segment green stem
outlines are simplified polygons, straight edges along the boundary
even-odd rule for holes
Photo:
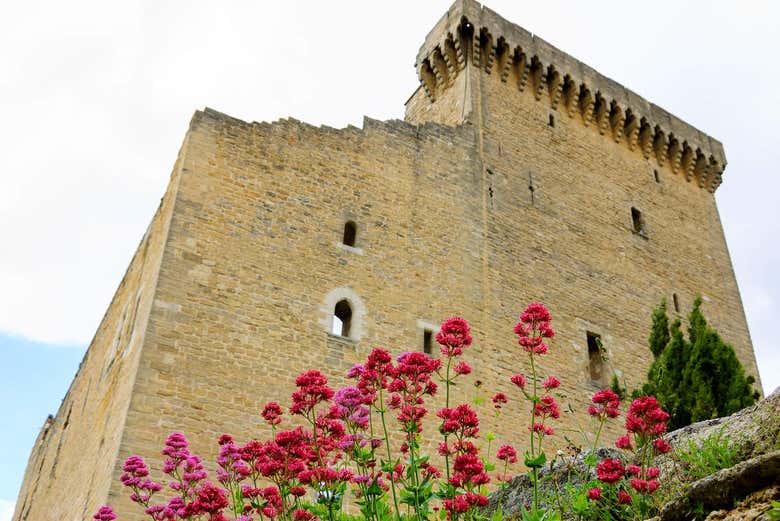
[[[416,447],[416,426],[413,422],[408,432],[409,436],[408,444],[409,442],[409,463],[412,469],[412,478],[414,490],[414,510],[415,516],[419,521],[423,521],[420,515],[419,494],[419,479],[415,445]]]
[[[396,518],[400,520],[400,509],[399,509],[393,476],[394,469],[392,465],[392,457],[390,449],[390,441],[386,424],[382,387],[380,385],[379,390],[379,403],[380,407],[378,410],[382,425],[388,461],[388,465],[390,465],[390,482],[393,499],[394,507],[396,514]]]
[[[537,392],[536,372],[535,368],[533,352],[530,352],[530,360],[532,372],[533,389],[531,413],[531,421],[530,425],[531,429],[530,444],[531,458],[535,460],[536,456],[534,446],[534,436],[535,410],[536,400],[538,399]],[[538,474],[536,466],[532,467],[533,497],[533,506],[534,512],[538,511]]]
[[[445,406],[448,410],[450,406],[450,374],[452,358],[451,354],[448,358],[446,371],[445,386]],[[445,461],[446,475],[447,481],[449,484],[450,474],[450,465],[449,454],[445,452]],[[446,445],[448,439],[449,433],[444,433],[444,441]]]

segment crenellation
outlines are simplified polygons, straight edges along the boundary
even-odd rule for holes
[[[449,36],[454,35],[454,40],[460,40],[465,26],[474,26],[472,62],[491,75],[495,57],[505,55],[514,57],[499,65],[499,77],[505,82],[509,76],[506,67],[518,67],[518,91],[523,92],[530,77],[535,98],[539,102],[546,86],[550,92],[551,108],[556,109],[559,97],[557,80],[545,72],[552,67],[561,75],[567,76],[580,85],[580,111],[583,116],[583,124],[588,126],[592,115],[586,93],[595,93],[596,128],[602,136],[606,134],[605,116],[600,99],[608,106],[617,103],[624,114],[630,109],[635,117],[644,118],[651,128],[657,128],[661,136],[673,133],[715,160],[721,172],[727,163],[721,146],[711,146],[711,138],[611,79],[606,77],[537,36],[506,20],[493,11],[473,0],[457,0],[427,37],[417,56],[417,63],[423,64]],[[652,147],[656,142],[655,136],[647,136],[640,126],[639,140],[642,153],[647,160],[652,156]],[[630,132],[614,129],[611,136],[620,144],[623,135],[634,132],[633,127]],[[630,150],[635,148],[636,142],[631,136],[627,141]],[[569,115],[573,114],[573,99],[568,99]],[[611,114],[608,118],[610,123],[614,120]],[[421,76],[421,83],[427,81]],[[428,94],[431,100],[435,95]],[[662,155],[656,152],[657,159]],[[426,92],[432,89],[428,85]],[[447,84],[452,84],[452,77]]]
[[[563,93],[564,83],[562,77],[552,65],[547,68],[547,83],[549,87],[550,103],[551,110],[557,110],[558,104]]]
[[[619,144],[623,137],[626,114],[624,110],[617,102],[613,100],[610,111],[610,123],[615,143]]]
[[[663,167],[666,161],[667,157],[668,145],[665,134],[657,124],[654,130],[654,137],[653,148],[655,152],[655,156],[659,167]]]

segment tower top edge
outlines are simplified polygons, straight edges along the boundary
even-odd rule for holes
[[[534,60],[542,65],[544,71],[555,70],[562,78],[567,77],[578,86],[584,86],[593,94],[598,93],[609,103],[617,104],[624,113],[628,110],[667,137],[672,136],[681,143],[686,142],[693,149],[714,160],[723,170],[727,162],[722,143],[717,139],[705,133],[631,90],[556,47],[537,35],[506,19],[496,12],[475,0],[455,0],[426,36],[416,57],[415,67],[422,83],[421,69],[434,53],[441,53],[448,41],[463,38],[463,26],[470,25],[469,35],[478,42],[480,35],[488,35],[490,44],[495,48],[500,44],[507,52],[526,56],[526,64]]]

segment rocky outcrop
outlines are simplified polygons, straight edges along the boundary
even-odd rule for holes
[[[676,448],[700,447],[704,440],[717,435],[736,451],[739,460],[736,464],[694,481],[684,460],[673,451],[656,459],[655,463],[660,469],[663,486],[655,496],[660,499],[665,494],[670,500],[664,504],[658,517],[653,519],[660,521],[685,521],[694,519],[712,521],[751,520],[762,521],[771,519],[767,513],[772,507],[770,502],[780,500],[780,388],[767,398],[730,416],[699,422],[667,434],[665,438]],[[541,492],[551,492],[554,487],[562,487],[567,481],[575,486],[580,483],[580,475],[591,480],[594,476],[585,474],[583,455],[559,457],[541,471]],[[499,508],[509,517],[531,504],[532,485],[528,475],[521,475],[514,478],[503,490],[492,495],[488,508],[491,512]],[[621,452],[602,448],[597,451],[598,460],[607,457],[621,459]]]
[[[768,454],[764,454],[740,463],[730,468],[724,469],[691,484],[682,496],[674,499],[666,504],[661,510],[660,521],[685,521],[690,518],[690,511],[709,512],[720,511],[726,516],[734,506],[735,499],[744,498],[752,493],[780,484],[780,450],[776,450]],[[756,512],[760,511],[760,506],[754,505],[759,508],[753,508]]]

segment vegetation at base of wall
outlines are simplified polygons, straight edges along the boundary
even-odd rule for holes
[[[285,411],[275,402],[266,404],[261,415],[273,431],[270,440],[250,440],[241,446],[227,433],[219,437],[216,482],[211,481],[200,457],[190,451],[188,441],[182,433],[173,432],[164,443],[162,471],[168,487],[150,478],[150,469],[140,456],[130,456],[123,465],[122,484],[129,489],[131,499],[154,521],[198,520],[203,521],[433,521],[487,521],[487,492],[492,481],[500,494],[510,477],[509,468],[520,460],[514,446],[501,445],[491,453],[494,436],[489,432],[480,442],[478,414],[467,404],[450,404],[450,389],[473,370],[461,357],[472,343],[469,324],[458,316],[445,321],[435,339],[441,346],[441,359],[421,352],[406,352],[393,359],[387,350],[373,349],[364,364],[351,368],[347,376],[357,383],[334,391],[321,371],[309,370],[298,376],[288,411],[297,427],[282,430]],[[547,354],[553,334],[550,312],[540,303],[529,304],[514,329],[518,337],[519,351],[528,357],[530,372],[512,375],[507,393],[497,393],[491,400],[496,415],[506,408],[522,405],[519,425],[528,431],[529,448],[522,457],[534,492],[514,517],[525,521],[556,521],[566,514],[581,519],[643,520],[658,511],[654,495],[661,485],[658,468],[651,465],[655,456],[672,450],[663,437],[669,417],[653,396],[643,396],[633,401],[625,415],[626,434],[617,439],[616,446],[626,452],[629,465],[617,458],[597,458],[595,451],[605,424],[619,417],[620,396],[608,388],[594,393],[588,412],[595,426],[591,452],[584,459],[589,475],[548,503],[540,497],[540,471],[550,460],[543,448],[556,433],[561,381],[539,371],[539,360]],[[437,449],[444,462],[441,468],[434,467],[420,444],[424,419],[429,416],[426,404],[439,390],[434,378],[444,384],[445,406],[436,413],[442,440]],[[107,505],[92,516],[96,521],[113,521],[118,515]],[[346,512],[343,505],[350,494],[355,513]],[[389,434],[390,429],[403,435],[400,447]],[[504,519],[500,508],[488,518],[492,521]]]
[[[690,438],[683,447],[677,447],[674,453],[674,457],[681,467],[683,476],[690,482],[710,475],[721,470],[734,466],[739,460],[740,448],[734,446],[730,439],[723,434],[723,428],[699,441]]]
[[[751,387],[755,380],[752,376],[747,376],[734,351],[708,323],[701,309],[702,299],[698,296],[688,317],[688,339],[684,337],[680,320],[676,320],[670,324],[666,311],[666,302],[662,301],[653,313],[649,344],[654,360],[648,372],[648,380],[642,389],[642,394],[654,394],[671,416],[670,428],[677,429],[698,421],[729,415],[755,403],[760,394]]]

